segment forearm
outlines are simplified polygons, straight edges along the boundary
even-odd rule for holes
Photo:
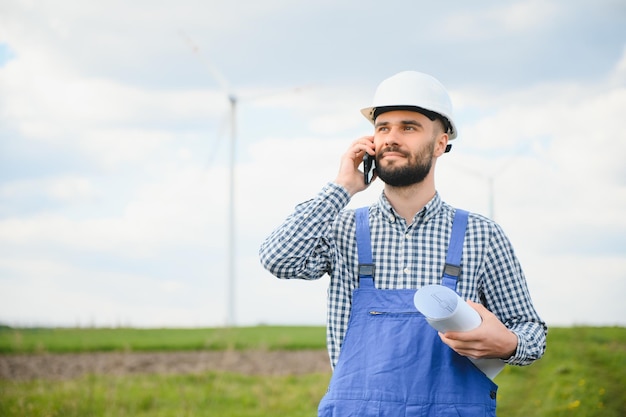
[[[349,196],[345,189],[332,183],[325,186],[321,192],[313,199],[297,206],[295,212],[291,214],[283,224],[271,233],[269,237],[262,243],[259,253],[261,262],[264,268],[279,278],[286,279],[292,278],[309,279],[318,279],[330,269],[332,242],[331,232],[332,224],[337,215],[349,201]]]

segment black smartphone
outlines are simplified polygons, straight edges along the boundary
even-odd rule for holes
[[[363,159],[363,166],[364,178],[365,184],[370,184],[373,178],[376,166],[375,165],[375,157],[370,155],[366,153]]]

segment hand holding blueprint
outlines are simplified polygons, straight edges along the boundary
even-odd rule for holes
[[[431,285],[420,288],[414,296],[414,303],[416,308],[425,316],[428,323],[434,328],[440,332],[444,333],[448,331],[470,331],[480,326],[482,320],[479,314],[453,290],[447,287],[440,285]],[[504,362],[499,359],[469,359],[492,380],[504,367]]]

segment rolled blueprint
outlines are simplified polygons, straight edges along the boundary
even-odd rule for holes
[[[476,328],[481,324],[482,320],[479,314],[453,290],[447,287],[440,285],[431,285],[420,288],[414,295],[414,302],[415,306],[425,317],[428,323],[434,328],[440,332],[444,333],[448,331],[458,331],[462,332],[472,330]],[[473,359],[469,358],[478,368],[490,378],[492,379],[504,368],[504,362],[499,359]]]

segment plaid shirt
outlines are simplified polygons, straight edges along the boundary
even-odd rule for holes
[[[260,249],[261,262],[266,269],[281,279],[317,279],[328,273],[330,277],[328,294],[327,343],[331,364],[336,364],[349,321],[352,293],[358,286],[358,260],[354,210],[344,210],[350,199],[346,190],[330,182],[315,198],[297,206],[295,212],[265,240]],[[461,268],[457,291],[462,298],[481,303],[499,318],[518,338],[517,351],[505,362],[516,365],[526,365],[541,357],[545,349],[547,327],[535,311],[527,287],[524,275],[510,243],[499,226],[485,217],[470,213],[463,248]],[[426,285],[441,283],[454,212],[454,208],[443,202],[438,194],[418,213],[410,225],[396,213],[383,194],[370,208],[369,215],[376,288],[381,289],[416,289]]]

